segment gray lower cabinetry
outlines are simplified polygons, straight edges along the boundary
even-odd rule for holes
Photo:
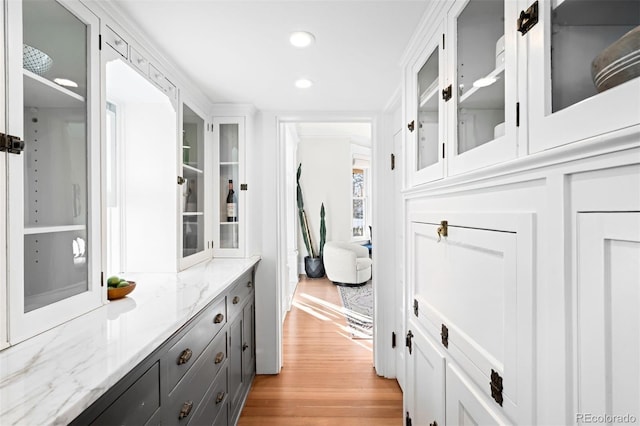
[[[71,425],[188,425],[192,426],[209,425],[231,425],[236,424],[255,373],[255,340],[253,275],[250,271],[235,281],[229,288],[194,317],[73,421]]]

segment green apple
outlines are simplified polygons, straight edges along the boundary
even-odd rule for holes
[[[118,284],[121,280],[118,276],[112,276],[107,279],[108,286],[117,286]]]
[[[117,285],[117,289],[118,288],[129,286],[129,282],[125,280],[121,280]]]

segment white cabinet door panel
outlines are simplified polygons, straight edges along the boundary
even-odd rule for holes
[[[576,412],[597,415],[622,416],[630,415],[640,419],[640,303],[640,213],[582,213],[578,215],[577,256],[577,376],[578,398]],[[576,420],[580,423],[587,421],[578,416]]]

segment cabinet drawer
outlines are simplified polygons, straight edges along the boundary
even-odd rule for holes
[[[194,364],[204,349],[225,324],[226,320],[225,315],[225,300],[223,298],[207,309],[207,311],[187,333],[176,343],[169,349],[163,360],[167,367],[167,389],[172,390],[183,376]],[[226,345],[223,349],[226,358]]]
[[[249,299],[253,291],[253,282],[250,272],[241,277],[233,288],[228,292],[228,309],[229,321],[242,311],[244,305]]]
[[[218,375],[209,389],[198,410],[189,424],[192,425],[227,425],[226,420],[226,415],[224,417],[225,421],[218,423],[217,417],[219,417],[224,411],[225,415],[227,411],[227,370],[225,367]]]
[[[160,405],[159,372],[159,363],[157,362],[152,366],[91,424],[94,425],[137,425],[144,424],[149,420]]]
[[[128,43],[114,31],[110,27],[106,26],[103,36],[104,41],[115,50],[125,58],[128,58]]]
[[[205,350],[200,358],[198,358],[194,365],[180,381],[173,391],[168,396],[168,402],[165,411],[165,422],[168,424],[187,424],[198,410],[206,392],[213,382],[219,368],[215,362],[220,347],[219,340],[226,340],[226,333],[221,333]]]
[[[153,64],[149,64],[149,76],[152,82],[153,82],[171,99],[175,99],[177,93],[176,86],[166,78],[162,72],[156,68]]]
[[[130,52],[130,58],[131,62],[134,66],[136,68],[141,71],[143,75],[148,76],[149,74],[149,63],[147,59],[139,52],[133,47],[131,47]]]

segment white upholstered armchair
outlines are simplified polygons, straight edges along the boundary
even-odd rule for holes
[[[326,275],[330,280],[339,285],[358,285],[366,283],[372,277],[372,261],[369,257],[368,249],[357,244],[337,241],[328,241],[324,247],[323,259]]]

